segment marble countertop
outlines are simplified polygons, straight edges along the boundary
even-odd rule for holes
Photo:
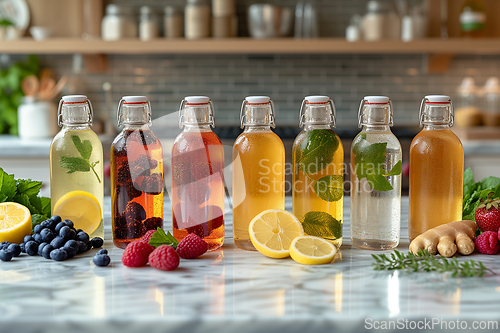
[[[231,212],[226,214],[227,238],[223,248],[194,260],[182,260],[179,268],[171,272],[162,272],[149,267],[130,269],[120,264],[123,250],[113,247],[110,237],[110,199],[106,197],[106,237],[105,246],[110,252],[112,263],[107,267],[96,267],[91,261],[96,249],[71,261],[57,262],[39,257],[22,256],[10,262],[0,262],[0,332],[152,332],[336,332],[360,332],[386,324],[399,328],[419,324],[427,332],[433,328],[445,332],[444,325],[458,325],[456,319],[464,320],[459,325],[473,325],[476,321],[489,320],[482,325],[498,325],[500,321],[500,256],[472,255],[473,259],[482,261],[497,274],[481,278],[455,278],[435,273],[378,272],[372,269],[371,252],[352,248],[349,237],[349,199],[345,203],[344,245],[332,264],[319,266],[302,266],[290,259],[274,260],[255,252],[248,252],[235,248],[231,236]],[[404,197],[402,239],[399,250],[406,252],[408,247],[407,232],[408,199]],[[171,221],[170,206],[166,202],[165,221]],[[498,326],[482,331],[498,332]],[[287,197],[287,208],[291,207]]]

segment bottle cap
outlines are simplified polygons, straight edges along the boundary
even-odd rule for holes
[[[448,124],[453,127],[454,119],[453,104],[451,98],[446,95],[428,95],[424,97],[421,103],[419,114],[419,122],[421,127],[425,124],[434,124],[441,125]]]
[[[334,128],[336,125],[336,111],[335,106],[333,102],[328,96],[315,95],[313,96],[306,96],[303,101],[301,107],[299,114],[299,127],[301,127],[305,124],[312,125],[332,125]]]
[[[249,96],[245,98],[247,104],[265,104],[270,102],[270,97],[266,96]]]
[[[62,101],[65,103],[82,103],[87,101],[88,99],[86,95],[67,95],[62,97]]]
[[[330,100],[331,99],[327,96],[316,95],[312,96],[306,96],[305,99],[306,103],[311,104],[321,104],[328,103]]]
[[[243,128],[246,126],[271,126],[273,129],[275,126],[275,113],[274,104],[270,97],[266,96],[247,96],[243,102],[240,113],[240,127]]]
[[[389,103],[389,97],[385,96],[365,96],[364,98],[365,104],[385,104]]]
[[[146,103],[148,102],[148,98],[145,96],[123,96],[122,99],[124,102],[124,104],[131,104],[142,103]]]
[[[206,96],[186,96],[184,99],[185,103],[188,105],[202,104],[206,104],[210,103],[210,98]]]
[[[117,112],[117,116],[118,126],[121,126],[123,124],[130,124],[137,125],[146,124],[151,125],[152,121],[151,106],[149,101],[146,96],[123,96],[120,101],[118,107]]]
[[[451,102],[451,98],[449,96],[445,95],[427,95],[424,100],[425,100],[426,103],[449,103]]]

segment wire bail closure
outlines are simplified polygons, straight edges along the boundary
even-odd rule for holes
[[[362,118],[363,113],[363,109],[366,104],[366,99],[363,98],[361,101],[358,112],[358,128],[362,128],[363,125],[372,125],[367,123],[363,123]],[[389,99],[387,103],[382,103],[383,104],[389,104],[389,124],[386,124],[392,127],[394,124],[393,105],[391,100]],[[380,104],[380,103],[376,103],[376,104]]]
[[[425,105],[427,102],[431,103],[429,99],[424,97],[421,102],[419,113],[419,126],[421,127],[425,124],[424,121],[424,115]],[[450,98],[449,102],[441,104],[450,104],[450,126],[453,126],[454,124],[454,108],[452,100]]]
[[[302,102],[299,114],[299,125],[300,129],[305,123],[305,106],[308,104],[330,104],[332,108],[334,114],[330,113],[330,118],[329,125],[332,125],[335,129],[336,125],[336,109],[334,103],[332,99],[329,99],[329,101],[324,103],[307,103],[307,100],[304,99]],[[312,125],[317,125],[324,124],[324,122],[307,122]]]
[[[252,126],[255,124],[246,124],[246,121],[245,108],[247,104],[252,105],[256,105],[253,103],[248,103],[246,99],[244,99],[242,103],[241,109],[240,112],[240,128],[242,129],[246,126]],[[271,112],[269,116],[270,121],[268,125],[272,128],[275,128],[275,110],[274,103],[270,98],[268,103],[257,103],[260,104],[264,105],[266,104],[270,104]]]
[[[200,104],[198,105],[202,105],[209,104],[209,109],[208,122],[204,123],[196,123],[199,125],[209,125],[213,128],[215,128],[214,112],[214,108],[213,103],[211,99],[209,99],[209,102]],[[179,128],[183,129],[184,125],[184,112],[183,112],[186,105],[190,105],[187,103],[186,99],[183,99],[180,104],[179,111]]]
[[[91,126],[93,122],[93,108],[91,103],[89,99],[87,97],[86,101],[82,102],[68,103],[69,104],[79,104],[83,103],[88,104],[90,113],[89,112],[89,117],[87,123],[89,123]],[[64,103],[64,101],[65,100],[61,99],[58,105],[57,117],[58,125],[60,128],[64,123],[62,120],[62,107]]]
[[[122,119],[122,115],[121,110],[124,104],[125,104],[125,101],[122,97],[119,102],[118,108],[117,111],[117,122],[118,126],[121,126],[123,123]],[[146,104],[147,102],[147,106],[149,109],[149,111],[147,115],[148,119],[147,120],[147,124],[151,126],[152,123],[151,106],[149,99],[147,100],[149,101],[142,103],[136,103],[139,104]]]

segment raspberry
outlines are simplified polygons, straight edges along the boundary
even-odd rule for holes
[[[148,194],[153,195],[157,195],[163,192],[163,178],[161,174],[155,173],[156,174],[152,174],[149,176],[145,177],[142,183],[142,190]]]
[[[177,252],[181,258],[186,259],[192,259],[198,257],[207,252],[208,248],[208,244],[202,239],[198,236],[194,234],[189,234],[180,241],[177,247]]]
[[[149,256],[149,260],[150,266],[160,270],[166,271],[170,271],[176,269],[179,265],[180,260],[178,254],[172,246],[166,245],[161,245],[152,252]]]
[[[475,243],[477,249],[480,253],[487,254],[496,254],[500,249],[500,245],[498,237],[499,237],[497,232],[489,231],[485,231],[476,238]]]
[[[155,230],[150,230],[146,232],[147,233],[142,236],[141,241],[149,244],[149,242],[154,232],[156,232],[156,228]]]
[[[144,242],[140,241],[135,241],[128,244],[122,256],[122,261],[125,266],[130,267],[138,267],[145,266],[148,262],[148,256],[154,251],[154,247]]]

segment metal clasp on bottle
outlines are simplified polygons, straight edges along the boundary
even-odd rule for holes
[[[359,107],[358,114],[358,128],[360,128],[364,125],[369,125],[371,124],[363,123],[362,121],[363,109],[365,105],[366,104],[367,104],[365,99],[362,99]],[[386,124],[392,127],[394,124],[393,105],[391,100],[389,99],[387,103],[375,103],[380,105],[385,104],[389,104],[389,124]],[[367,103],[370,104],[375,104],[373,103]]]
[[[214,108],[213,103],[211,99],[209,99],[209,102],[200,104],[198,105],[202,105],[209,104],[209,109],[208,122],[204,123],[198,123],[198,125],[209,125],[213,128],[215,128],[214,112]],[[189,105],[185,99],[183,99],[180,104],[179,111],[179,128],[183,128],[184,124],[184,109],[186,105]]]
[[[269,104],[271,109],[271,111],[269,117],[269,123],[268,125],[273,128],[275,128],[275,110],[274,103],[270,98],[269,102],[265,103],[248,103],[246,99],[244,99],[242,104],[240,112],[240,128],[242,128],[243,129],[245,125],[250,126],[252,126],[252,124],[246,124],[246,120],[245,109],[247,105],[264,105]]]
[[[421,102],[421,103],[419,111],[419,125],[421,128],[424,124],[424,117],[425,105],[428,101],[430,103],[429,99],[428,99],[424,97]],[[450,99],[448,103],[450,104],[450,126],[453,126],[454,124],[454,108],[452,100]]]
[[[299,125],[300,129],[305,123],[305,106],[308,104],[330,104],[332,108],[334,114],[330,113],[330,119],[329,124],[331,124],[335,129],[336,125],[336,109],[334,103],[332,99],[329,99],[329,101],[324,103],[307,103],[307,100],[304,99],[302,102],[299,114]],[[310,122],[311,125],[315,125],[324,124],[324,122]]]
[[[124,104],[125,104],[125,100],[123,98],[121,99],[120,99],[117,111],[117,120],[118,126],[121,126],[123,124],[122,119],[122,114],[121,110]],[[147,123],[150,127],[152,124],[152,110],[150,101],[149,100],[145,103],[147,103],[148,110],[147,115]],[[143,103],[138,103],[141,104],[145,104]]]
[[[89,99],[87,97],[86,101],[82,102],[66,102],[66,104],[81,104],[83,103],[88,104],[89,110],[89,117],[87,122],[85,123],[89,123],[91,126],[93,122],[93,108],[91,103]],[[57,114],[57,118],[58,126],[60,127],[64,124],[62,120],[62,107],[64,103],[65,103],[63,99],[61,99],[58,105]]]

